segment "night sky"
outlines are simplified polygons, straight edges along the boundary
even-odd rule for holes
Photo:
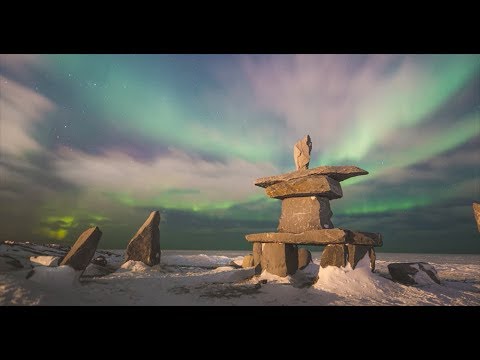
[[[335,227],[383,233],[385,246],[379,251],[447,253],[480,253],[480,238],[472,213],[472,201],[480,201],[480,55],[0,55],[0,240],[72,243],[85,228],[97,224],[103,232],[100,248],[123,248],[152,210],[161,210],[161,245],[163,249],[250,249],[244,234],[276,230],[282,201],[268,198],[263,189],[253,186],[254,179],[294,170],[293,144],[308,133],[313,143],[310,168],[322,165],[357,165],[371,174],[342,181],[344,197],[331,202]]]

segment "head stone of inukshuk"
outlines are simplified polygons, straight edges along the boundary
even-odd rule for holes
[[[311,149],[312,149],[312,144],[310,136],[306,134],[306,136],[297,142],[294,146],[294,158],[296,170],[304,170],[308,169],[309,165]]]

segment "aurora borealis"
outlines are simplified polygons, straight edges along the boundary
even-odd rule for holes
[[[371,174],[343,181],[344,197],[331,202],[335,226],[383,233],[385,251],[415,252],[480,253],[480,238],[472,214],[471,202],[480,200],[480,55],[103,55],[0,55],[0,240],[72,243],[85,227],[98,224],[103,233],[100,247],[122,249],[153,208],[161,210],[161,245],[167,249],[248,249],[245,233],[275,230],[281,202],[264,197],[263,189],[253,186],[254,179],[294,170],[292,144],[308,133],[313,141],[311,167],[322,165],[357,165]]]

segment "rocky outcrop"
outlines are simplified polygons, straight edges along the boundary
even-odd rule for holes
[[[302,270],[312,262],[312,256],[310,251],[304,248],[298,248],[298,269]]]
[[[414,285],[426,285],[430,283],[435,283],[440,284],[440,280],[434,267],[428,263],[422,262],[418,262],[414,263],[394,263],[388,264],[388,270],[391,276],[393,281],[409,286]]]
[[[102,233],[98,227],[92,227],[83,232],[79,237],[75,243],[70,250],[59,264],[60,266],[64,265],[68,265],[74,269],[78,271],[84,271],[89,264],[94,255],[99,242],[102,235]]]
[[[153,211],[128,244],[125,256],[125,262],[130,261],[128,260],[140,261],[149,266],[153,266],[160,263],[160,258],[161,254],[160,247],[160,234],[159,229],[160,219],[160,215],[159,211]]]

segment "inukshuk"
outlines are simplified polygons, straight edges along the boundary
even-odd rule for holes
[[[343,194],[340,182],[352,177],[369,174],[368,172],[355,166],[324,166],[308,169],[312,143],[308,135],[294,145],[294,158],[297,170],[286,174],[257,179],[254,184],[265,189],[266,193],[270,198],[282,199],[282,207],[277,232],[259,233],[246,235],[246,240],[253,243],[253,256],[257,274],[264,270],[279,276],[287,276],[295,273],[298,268],[298,245],[319,245],[326,246],[322,254],[320,263],[322,267],[331,266],[343,267],[349,263],[354,269],[359,261],[368,253],[372,270],[375,268],[375,255],[374,246],[382,246],[382,234],[347,230],[348,229],[335,228],[331,220],[333,214],[330,207],[330,200],[341,198]]]

